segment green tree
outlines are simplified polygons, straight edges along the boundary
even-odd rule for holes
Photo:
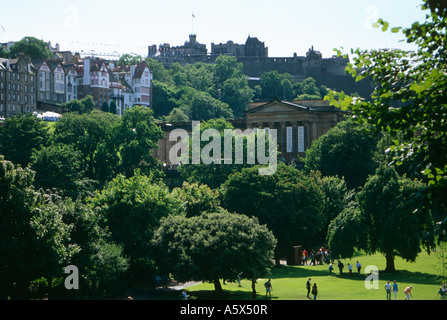
[[[140,63],[143,59],[140,55],[124,54],[123,53],[117,63],[118,66],[131,65],[136,65]]]
[[[120,124],[115,132],[115,141],[119,147],[120,163],[120,172],[128,177],[132,176],[135,170],[139,169],[146,174],[158,170],[158,165],[157,160],[152,156],[153,150],[158,149],[158,141],[163,137],[163,133],[161,129],[156,123],[151,109],[140,106],[136,106],[126,111],[122,117]]]
[[[296,84],[295,89],[297,95],[298,95],[296,99],[300,100],[311,99],[321,99],[328,93],[326,88],[323,86],[318,86],[316,80],[311,77],[307,78],[302,82]]]
[[[115,114],[117,114],[117,107],[116,102],[115,100],[111,100],[110,103],[109,109],[110,113]]]
[[[85,298],[92,297],[96,298],[121,293],[117,290],[122,290],[124,285],[123,277],[129,266],[128,258],[124,256],[123,247],[111,241],[110,233],[107,229],[95,210],[79,200],[74,201],[68,198],[53,197],[47,201],[46,207],[53,207],[63,213],[63,221],[68,225],[72,225],[77,227],[71,229],[69,235],[72,243],[81,249],[71,257],[70,263],[78,267],[81,276],[78,290],[72,294],[74,298]]]
[[[287,73],[280,74],[277,70],[266,72],[261,75],[260,80],[261,96],[257,98],[266,99],[272,99],[276,97],[280,99],[288,100],[292,100],[296,95],[294,89],[295,84],[293,79],[291,75]]]
[[[32,153],[34,149],[38,150],[49,142],[50,136],[48,128],[44,122],[31,114],[27,114],[23,116],[8,117],[0,128],[0,154],[2,154],[9,160],[24,167],[29,164]]]
[[[322,176],[320,172],[311,172],[310,176],[314,178],[320,186],[322,190],[324,198],[324,205],[323,214],[326,231],[321,234],[326,235],[330,224],[334,219],[340,215],[345,208],[350,207],[351,203],[355,201],[355,194],[354,190],[349,190],[344,179],[334,176]]]
[[[153,75],[154,82],[155,81],[162,82],[168,84],[173,84],[173,81],[171,76],[168,70],[164,67],[163,63],[154,59],[150,58],[146,58],[145,61],[147,64]]]
[[[247,215],[257,217],[261,224],[266,224],[279,242],[275,251],[275,258],[278,265],[280,259],[287,256],[293,250],[293,246],[300,244],[308,246],[321,245],[321,238],[319,234],[324,230],[324,221],[323,214],[324,198],[323,193],[315,179],[292,167],[280,163],[275,174],[262,176],[258,174],[257,167],[243,169],[230,176],[221,188],[222,196],[222,206],[229,211]]]
[[[444,89],[447,83],[446,66],[446,49],[447,37],[445,30],[447,23],[447,11],[444,1],[432,0],[422,0],[422,8],[426,13],[426,19],[422,22],[417,21],[407,28],[396,27],[390,28],[390,23],[380,18],[376,25],[385,32],[400,33],[406,42],[417,47],[412,51],[383,49],[379,50],[352,50],[353,60],[346,70],[359,81],[368,77],[375,85],[370,99],[364,100],[333,93],[327,97],[335,104],[350,110],[358,120],[370,123],[378,130],[384,130],[393,135],[402,134],[404,139],[391,146],[390,151],[394,153],[396,165],[408,161],[413,172],[424,172],[430,187],[427,191],[427,198],[432,204],[432,211],[436,216],[436,221],[444,221],[447,214],[447,204],[445,195],[447,191],[447,150],[446,93]],[[445,234],[447,224],[444,223],[440,234]]]
[[[162,182],[146,176],[137,171],[129,178],[119,175],[105,186],[103,190],[96,192],[89,202],[111,233],[111,239],[116,243],[123,246],[125,255],[129,257],[130,264],[127,273],[127,279],[133,283],[147,284],[153,279],[154,271],[152,259],[149,248],[149,243],[155,230],[160,226],[160,218],[173,214],[181,214],[181,200],[174,197]]]
[[[222,84],[221,89],[221,101],[229,105],[235,118],[242,118],[247,108],[248,104],[254,96],[253,91],[248,85],[248,81],[246,77],[242,75],[238,77],[233,77],[227,80]]]
[[[53,59],[53,54],[46,43],[42,40],[36,39],[38,38],[28,36],[23,38],[19,41],[12,45],[9,52],[11,58],[16,58],[19,53],[23,53],[28,56],[30,56],[32,60],[45,59]]]
[[[174,108],[165,118],[165,122],[185,122],[189,120],[188,116],[179,108]]]
[[[205,121],[218,118],[229,119],[233,119],[233,113],[229,106],[229,105],[214,98],[210,95],[206,93],[202,92],[198,92],[193,98],[190,103],[189,118],[193,120],[201,121]]]
[[[76,112],[80,114],[88,113],[92,112],[95,108],[95,106],[94,101],[92,96],[89,95],[87,96],[81,100],[74,99],[64,104],[63,105],[65,109],[69,112]]]
[[[344,243],[346,247],[356,245],[370,253],[379,252],[383,253],[386,259],[386,272],[395,272],[394,258],[398,256],[409,261],[414,261],[422,248],[431,249],[433,238],[425,237],[427,229],[433,223],[430,212],[426,211],[419,201],[423,191],[426,186],[420,182],[399,176],[393,167],[379,166],[374,175],[370,176],[361,191],[357,195],[358,209],[350,217],[357,217],[360,212],[359,219],[352,219],[362,228],[350,229],[358,233],[350,236],[353,238],[366,237],[366,241]],[[353,225],[339,225],[338,230],[342,232]]]
[[[242,76],[243,64],[237,61],[237,57],[225,56],[221,55],[216,59],[215,66],[215,76],[220,86],[226,81],[234,77],[238,77]]]
[[[1,58],[5,58],[8,59],[9,57],[9,51],[7,51],[2,45],[0,48],[0,56]]]
[[[121,122],[120,118],[116,115],[95,110],[90,113],[69,113],[64,115],[57,123],[54,129],[52,143],[54,144],[59,143],[69,145],[82,154],[82,166],[85,171],[85,175],[87,178],[100,181],[109,177],[111,173],[116,173],[118,167],[117,142],[115,142],[114,135]],[[108,157],[105,159],[106,153]]]
[[[153,87],[153,103],[152,108],[154,112],[154,117],[158,118],[169,115],[171,111],[177,107],[175,97],[176,99],[176,91],[174,86],[154,79],[152,83]]]
[[[271,267],[271,262],[276,241],[273,235],[266,226],[260,225],[256,218],[249,218],[244,215],[223,212],[219,213],[210,213],[188,218],[181,216],[170,216],[163,219],[160,227],[156,232],[152,242],[158,267],[163,273],[172,273],[176,280],[183,282],[193,279],[200,279],[214,282],[216,292],[223,292],[219,279],[235,279],[238,273],[243,272],[243,277],[252,280],[253,286],[257,278],[267,275]]]
[[[356,202],[352,202],[342,210],[340,214],[335,217],[330,223],[327,234],[327,241],[331,254],[331,259],[337,259],[350,258],[354,256],[356,248],[361,248],[366,247],[365,243],[367,230],[365,226],[361,212]]]
[[[243,64],[237,61],[237,57],[224,56],[220,55],[216,60],[215,65],[215,71],[216,85],[219,91],[218,98],[229,105],[233,112],[235,118],[239,118],[243,116],[243,114],[247,107],[248,103],[254,96],[253,90],[248,86],[248,77],[243,74]]]
[[[109,105],[107,102],[108,101],[104,101],[101,106],[101,111],[106,112],[110,112]]]
[[[36,188],[52,189],[55,188],[64,195],[76,198],[83,192],[81,190],[83,185],[82,181],[84,177],[84,168],[82,162],[82,154],[78,151],[73,149],[73,145],[57,144],[52,144],[33,153],[30,164],[31,169],[36,172],[34,182]]]
[[[306,152],[306,156],[304,160],[306,171],[319,171],[325,176],[336,176],[345,180],[348,189],[352,189],[360,187],[364,184],[369,174],[373,174],[377,166],[373,156],[377,149],[377,144],[380,139],[380,134],[370,130],[367,125],[362,125],[358,124],[354,121],[348,120],[340,122],[333,128],[316,140]]]
[[[79,249],[76,245],[70,243],[69,233],[73,226],[63,223],[61,212],[51,207],[46,205],[46,195],[35,192],[33,185],[34,172],[27,168],[16,167],[13,163],[4,160],[3,156],[0,156],[0,251],[2,258],[2,267],[0,271],[0,295],[2,299],[20,299],[29,297],[29,287],[32,281],[43,277],[51,283],[51,279],[59,277],[63,270],[62,268]]]
[[[220,204],[219,195],[218,191],[210,188],[206,185],[200,185],[197,183],[192,183],[184,182],[181,188],[175,188],[172,192],[173,196],[179,199],[183,202],[183,207],[187,217],[198,216],[204,213],[208,213],[217,212],[221,209]]]
[[[199,150],[200,154],[216,158],[216,162],[206,163],[201,162],[197,164],[193,163],[192,159],[193,155],[192,142],[189,140],[189,160],[188,164],[182,164],[178,169],[183,179],[190,183],[206,184],[208,186],[213,189],[220,187],[227,179],[233,173],[251,165],[246,163],[246,161],[242,164],[237,164],[235,161],[235,139],[232,140],[232,164],[224,164],[223,160],[225,156],[224,152],[225,134],[224,136],[225,130],[233,130],[234,128],[231,123],[222,119],[213,119],[200,124],[200,135],[202,135],[206,129],[214,129],[220,132],[220,137],[210,137],[209,141],[201,141]],[[208,143],[214,142],[214,139],[219,139],[218,143],[220,143],[221,148],[214,155],[215,150],[208,150],[208,155],[205,150],[204,150]],[[245,137],[244,142],[244,150],[247,150],[247,142]],[[244,151],[244,155],[246,155],[247,151]],[[200,160],[204,160],[202,156]]]

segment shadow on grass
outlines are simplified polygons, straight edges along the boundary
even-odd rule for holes
[[[290,278],[320,277],[325,276],[331,276],[346,280],[360,281],[364,281],[369,274],[353,272],[350,276],[349,272],[344,272],[342,276],[338,271],[330,273],[326,270],[317,269],[313,270],[310,268],[303,268],[299,266],[281,266],[281,267],[272,269],[272,273],[269,277],[273,279]],[[395,280],[399,282],[405,282],[417,284],[438,284],[439,280],[437,275],[419,272],[412,272],[405,270],[398,270],[395,272],[386,272],[383,270],[379,270],[379,280],[388,280],[392,281]]]
[[[379,272],[379,276],[380,280],[388,280],[392,281],[395,280],[398,282],[405,283],[418,284],[435,285],[439,284],[439,280],[436,275],[418,272],[410,272],[405,270],[403,271],[398,271],[391,273]]]
[[[365,281],[368,274],[361,274],[353,273],[351,276],[348,272],[341,275],[338,272],[330,274],[326,267],[325,269],[308,267],[283,265],[277,268],[273,268],[269,276],[272,280],[288,278],[292,279],[297,278],[303,279],[317,277],[333,277],[345,280],[360,281]],[[257,291],[256,298],[253,298],[251,290],[226,290],[224,285],[222,293],[218,293],[213,290],[195,290],[192,288],[188,288],[187,291],[192,301],[197,300],[265,300],[265,291],[262,283],[258,281],[256,288]],[[439,281],[435,275],[418,272],[410,272],[405,270],[389,273],[379,270],[379,277],[380,281],[395,280],[399,283],[418,284],[437,284]],[[152,298],[159,300],[181,300],[181,294],[182,290],[167,290],[156,292]],[[273,291],[272,299],[276,298]]]

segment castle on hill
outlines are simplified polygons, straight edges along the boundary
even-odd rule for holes
[[[236,57],[243,65],[243,71],[245,75],[256,81],[263,73],[275,70],[280,73],[287,73],[291,74],[295,81],[300,82],[309,77],[314,78],[319,84],[338,91],[343,91],[348,94],[357,93],[366,98],[371,94],[371,86],[368,80],[357,82],[349,75],[344,72],[349,60],[348,58],[333,56],[329,58],[323,58],[321,52],[317,51],[313,47],[309,49],[305,56],[299,56],[295,53],[292,57],[268,57],[268,47],[256,37],[249,36],[244,44],[239,44],[229,41],[227,43],[211,44],[211,52],[209,54],[205,44],[202,44],[197,41],[197,35],[193,34],[188,37],[190,38],[183,45],[171,47],[168,43],[163,44],[158,47],[154,45],[149,46],[148,51],[148,57],[155,59],[161,62],[166,66],[176,63],[183,65],[197,63],[214,63],[217,57],[221,55],[232,56]]]

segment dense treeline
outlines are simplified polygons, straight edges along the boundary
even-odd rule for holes
[[[153,285],[156,276],[170,275],[182,280],[199,279],[213,281],[217,290],[221,290],[219,279],[234,279],[239,272],[255,283],[256,278],[267,275],[274,262],[287,257],[294,245],[300,244],[309,249],[316,249],[323,245],[333,248],[334,255],[345,256],[353,254],[353,244],[371,243],[364,237],[380,238],[377,225],[369,226],[368,221],[386,221],[368,215],[380,215],[382,209],[372,212],[368,209],[377,207],[367,202],[380,197],[380,185],[393,183],[379,203],[389,210],[395,228],[415,226],[399,243],[396,237],[382,239],[371,250],[384,250],[393,244],[393,254],[413,260],[422,244],[430,241],[420,236],[431,224],[430,215],[419,212],[408,216],[415,208],[409,199],[425,186],[420,182],[413,182],[391,169],[384,170],[382,165],[391,160],[383,155],[388,138],[350,120],[341,123],[319,139],[308,152],[304,171],[280,162],[274,175],[260,176],[256,165],[231,166],[221,165],[222,173],[213,175],[207,165],[195,165],[193,171],[182,171],[185,182],[181,188],[170,189],[163,183],[163,173],[149,151],[156,147],[161,134],[150,109],[135,107],[120,116],[96,110],[84,113],[68,113],[49,130],[48,124],[30,115],[8,118],[0,130],[1,169],[0,184],[1,219],[0,247],[2,259],[1,280],[1,298],[83,298],[116,295],[129,288],[142,289]],[[80,273],[79,290],[67,290],[64,286],[64,268],[74,264]],[[322,165],[342,156],[346,149],[355,150],[359,148],[363,151],[351,153],[352,162],[340,163],[329,171]],[[211,120],[203,126],[230,128],[230,124],[222,120]],[[355,177],[343,176],[355,162],[359,171]],[[324,152],[333,141],[336,136],[340,144],[329,155]],[[358,232],[346,233],[345,223],[356,223]],[[385,199],[394,199],[394,203],[387,203]],[[375,192],[371,199],[367,192]],[[345,239],[359,239],[353,243]],[[220,261],[212,265],[208,261]]]
[[[276,96],[284,100],[307,99],[322,99],[328,91],[325,87],[320,85],[311,77],[301,82],[297,82],[287,73],[281,74],[276,71],[265,72],[260,78],[259,84],[250,87],[247,76],[243,74],[242,65],[235,57],[225,56],[219,56],[214,64],[207,64],[201,63],[182,65],[176,63],[165,69],[162,63],[150,58],[145,59],[154,75],[153,88],[153,103],[154,117],[169,122],[193,120],[200,120],[205,121],[218,118],[229,119],[241,119],[249,101],[262,99],[272,99]],[[141,61],[142,57],[132,57],[125,55],[120,59],[119,64],[134,63]]]
[[[31,115],[7,118],[0,132],[0,299],[110,297],[126,289],[142,289],[154,284],[154,277],[170,275],[182,281],[193,279],[213,281],[217,291],[223,290],[218,279],[234,279],[240,272],[255,285],[256,279],[267,275],[275,260],[283,259],[294,245],[300,244],[310,251],[327,245],[332,259],[353,257],[356,250],[382,253],[386,259],[386,271],[394,271],[395,256],[414,262],[422,249],[430,250],[440,241],[446,241],[447,216],[445,206],[446,171],[445,84],[444,51],[447,10],[441,1],[425,0],[423,8],[431,10],[427,22],[402,30],[408,42],[416,42],[420,49],[414,53],[386,50],[361,53],[349,71],[361,78],[370,75],[376,83],[373,102],[330,93],[332,100],[356,115],[338,124],[314,142],[303,160],[304,170],[299,170],[292,165],[279,162],[276,172],[270,175],[258,175],[258,165],[230,166],[182,165],[180,170],[185,181],[182,187],[171,190],[163,183],[163,173],[151,153],[162,134],[155,120],[176,115],[185,119],[208,120],[204,126],[227,128],[232,125],[221,119],[237,115],[242,109],[234,101],[229,104],[223,98],[228,84],[228,96],[247,102],[248,96],[231,94],[231,88],[244,92],[246,83],[235,60],[223,57],[216,65],[173,66],[168,70],[154,62],[152,66],[162,101],[154,101],[154,111],[136,106],[121,116],[93,109],[89,98],[72,104],[71,110],[50,130],[47,124]],[[65,267],[75,265],[79,270],[79,290],[68,290],[64,288]],[[394,106],[395,101],[405,102],[400,108]],[[389,23],[380,21],[385,31]],[[263,94],[261,88],[251,94]]]

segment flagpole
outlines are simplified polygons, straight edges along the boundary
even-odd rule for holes
[[[192,13],[192,34],[194,34],[194,19],[195,17],[193,11]]]

